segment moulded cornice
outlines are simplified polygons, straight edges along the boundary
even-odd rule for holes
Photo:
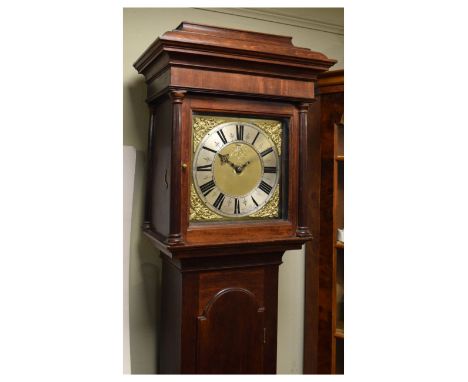
[[[225,59],[256,60],[260,60],[269,63],[295,67],[306,66],[312,72],[316,71],[321,72],[327,69],[337,61],[328,59],[324,54],[293,45],[290,37],[281,36],[250,31],[237,30],[187,22],[182,22],[176,29],[169,31],[153,42],[134,64],[135,68],[141,73],[164,52],[182,53],[217,56],[222,55]]]

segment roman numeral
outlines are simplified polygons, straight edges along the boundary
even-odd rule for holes
[[[210,171],[208,172],[212,171],[212,164],[208,164],[208,165],[197,166],[197,171]]]
[[[272,187],[270,185],[263,181],[262,180],[259,186],[259,188],[267,194],[271,194],[270,193],[272,189]]]
[[[255,143],[255,142],[257,139],[260,133],[261,132],[257,132],[257,133],[253,141],[252,142],[252,147]]]
[[[240,214],[240,203],[239,199],[236,198],[235,200],[234,213],[235,214]]]
[[[236,136],[237,140],[243,140],[244,134],[244,125],[236,125]]]
[[[227,140],[222,130],[223,129],[221,129],[217,131],[217,133],[224,145],[225,144],[227,143]]]
[[[253,197],[252,195],[251,198],[254,204],[258,207],[258,203],[257,202]]]
[[[225,197],[226,196],[222,193],[220,193],[214,203],[213,206],[219,210],[220,210],[224,201]]]
[[[264,173],[277,173],[277,169],[278,168],[274,167],[265,166],[264,169]]]
[[[260,154],[262,158],[263,157],[267,155],[272,152],[273,152],[273,150],[271,146],[270,148],[269,148],[265,150]]]
[[[203,149],[210,151],[216,154],[216,151],[205,146],[202,146]]]
[[[213,180],[210,180],[210,181],[200,186],[200,190],[201,190],[204,196],[207,196],[215,187],[216,186]]]

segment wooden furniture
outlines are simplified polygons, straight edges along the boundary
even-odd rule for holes
[[[304,341],[304,373],[342,374],[344,370],[344,253],[344,242],[337,240],[337,229],[344,230],[344,89],[344,70],[325,72],[320,75],[316,85],[317,99],[309,114],[309,124],[318,124],[320,128],[320,148],[315,143],[310,143],[309,152],[320,153],[321,159],[320,175],[312,176],[308,181],[315,186],[320,181],[320,207],[313,203],[315,199],[310,199],[311,207],[309,214],[310,223],[315,229],[312,233],[320,238],[319,242],[306,243],[306,277]]]
[[[308,49],[294,47],[288,37],[222,28],[184,22],[174,30],[166,33],[149,46],[133,66],[144,76],[147,86],[147,101],[150,111],[144,232],[162,253],[162,313],[159,337],[159,372],[164,373],[276,373],[278,270],[284,251],[300,248],[310,237],[304,196],[310,190],[303,177],[309,166],[307,152],[307,107],[314,99],[314,84],[318,74],[327,70],[335,61]],[[233,190],[242,186],[242,176],[253,172],[256,165],[261,171],[250,178],[260,182],[244,197]],[[257,130],[264,135],[263,143],[255,142]]]

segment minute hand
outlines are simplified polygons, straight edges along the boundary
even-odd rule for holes
[[[250,164],[252,162],[248,161],[247,162],[243,164],[243,165],[238,168],[240,168],[240,172],[242,172],[246,166]]]

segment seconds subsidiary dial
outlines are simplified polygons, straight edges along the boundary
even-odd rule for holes
[[[276,147],[268,136],[259,128],[251,124],[243,122],[228,122],[215,127],[202,139],[195,153],[193,161],[193,177],[195,188],[200,198],[207,207],[217,214],[226,217],[244,217],[262,209],[271,197],[279,182],[280,174],[280,160]]]

